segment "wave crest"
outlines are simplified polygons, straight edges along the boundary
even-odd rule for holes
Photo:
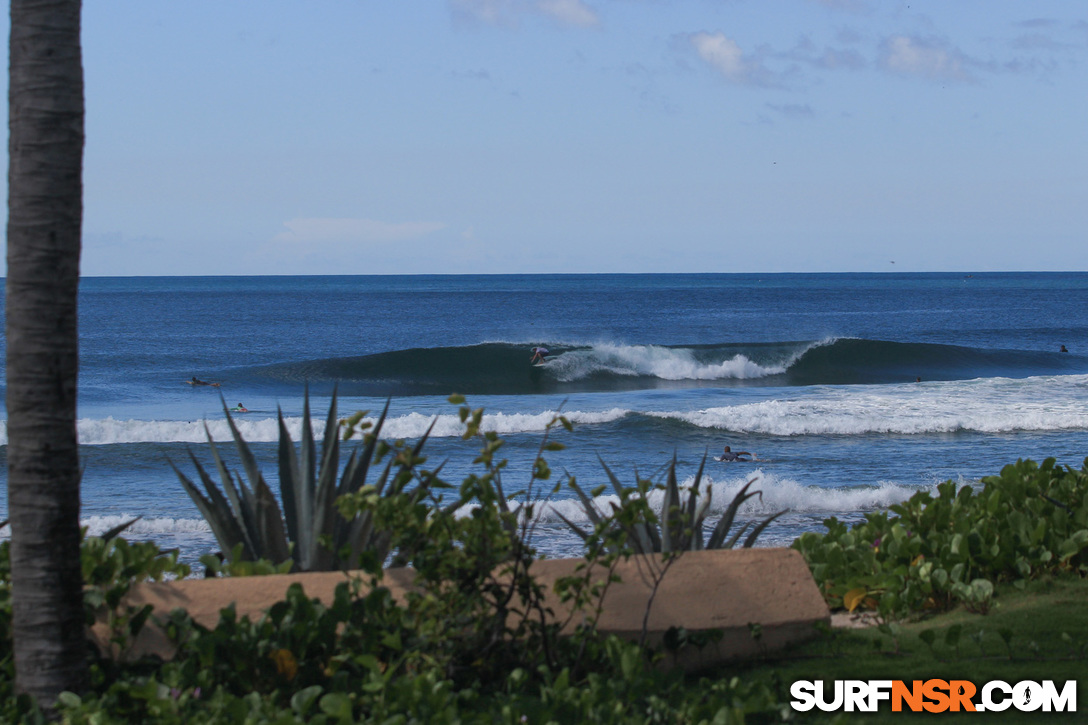
[[[255,385],[298,385],[306,381],[318,387],[338,384],[345,395],[446,395],[454,391],[466,394],[516,394],[581,392],[684,387],[753,385],[874,384],[929,380],[958,380],[996,376],[1017,377],[1084,372],[1084,361],[1081,357],[1050,352],[987,349],[927,343],[906,343],[848,338],[831,338],[819,341],[677,345],[629,345],[602,341],[589,345],[547,344],[552,354],[543,366],[532,367],[528,345],[494,342],[463,346],[401,350],[350,358],[334,358],[268,366],[233,372]]]
[[[670,381],[693,380],[755,379],[784,373],[792,360],[766,365],[756,363],[740,352],[719,361],[716,355],[709,360],[700,360],[696,349],[643,345],[632,346],[608,344],[600,344],[584,350],[573,350],[555,357],[544,366],[561,382],[573,382],[604,374],[632,377],[645,377]]]

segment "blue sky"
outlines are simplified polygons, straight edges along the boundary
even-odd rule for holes
[[[236,0],[165,2],[113,0],[84,3],[87,127],[83,272],[88,275],[233,274],[1087,270],[1088,260],[1088,4],[1064,1],[936,0],[454,0],[425,2]]]

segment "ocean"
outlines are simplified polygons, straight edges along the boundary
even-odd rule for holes
[[[191,472],[188,451],[209,462],[203,425],[223,444],[230,442],[222,406],[243,405],[250,411],[235,417],[276,491],[276,410],[281,407],[297,440],[307,386],[318,430],[335,386],[342,416],[361,409],[376,413],[391,398],[388,436],[415,439],[438,417],[425,451],[432,465],[445,461],[444,478],[456,484],[471,468],[477,444],[460,440],[461,425],[447,396],[456,391],[486,412],[484,427],[505,437],[505,490],[523,490],[546,424],[561,410],[575,428],[553,434],[567,449],[547,455],[555,475],[572,474],[586,491],[607,482],[598,455],[627,483],[659,472],[675,455],[681,479],[690,483],[704,454],[717,455],[725,445],[755,454],[752,463],[707,463],[713,510],[721,510],[747,480],[763,493],[741,511],[749,519],[788,509],[763,535],[758,545],[787,545],[803,531],[820,530],[826,516],[853,520],[950,479],[969,484],[1020,458],[1052,458],[1079,469],[1088,453],[1088,273],[939,273],[930,274],[791,274],[235,277],[85,278],[80,285],[81,360],[78,428],[83,466],[82,521],[95,534],[139,515],[128,536],[178,548],[188,562],[217,548],[214,538],[170,469],[169,460]],[[578,555],[578,543],[555,514],[586,520],[570,491],[536,486],[547,495],[533,543],[548,556]],[[543,367],[530,366],[531,348],[540,345],[552,351]],[[0,425],[0,457],[6,456],[6,421]],[[186,385],[194,376],[220,387]],[[0,520],[6,518],[7,496],[0,499]]]

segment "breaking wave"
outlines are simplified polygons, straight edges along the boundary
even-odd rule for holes
[[[527,345],[500,342],[463,346],[400,350],[356,357],[332,358],[257,367],[232,372],[236,382],[260,386],[295,386],[308,382],[317,389],[337,384],[343,394],[364,395],[502,394],[558,393],[688,387],[891,383],[923,380],[951,380],[984,377],[1022,377],[1083,372],[1088,366],[1082,356],[1033,351],[1001,350],[921,343],[906,343],[847,338],[810,341],[692,345],[631,345],[608,343],[585,345],[548,344],[551,354],[543,366],[532,367]]]

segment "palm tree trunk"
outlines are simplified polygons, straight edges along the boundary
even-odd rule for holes
[[[51,707],[60,691],[80,689],[86,670],[79,537],[79,465],[75,423],[78,358],[77,307],[82,210],[82,156],[84,137],[83,80],[80,41],[80,0],[11,0],[9,115],[9,213],[7,235],[6,311],[9,516],[12,530],[13,631],[17,689],[35,696],[42,706]]]

